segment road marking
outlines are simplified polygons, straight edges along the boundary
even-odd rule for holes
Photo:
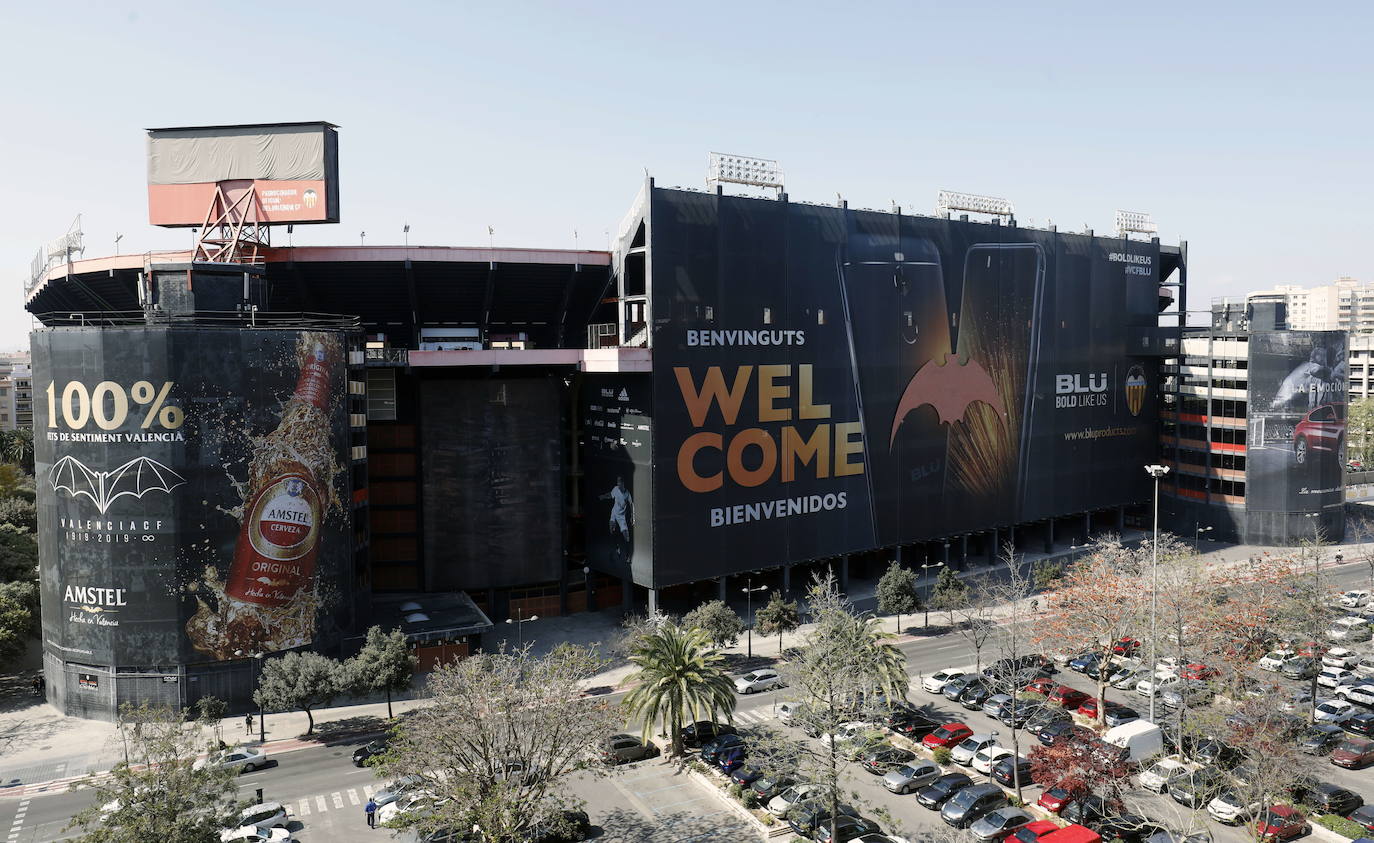
[[[344,806],[344,801],[340,792],[335,792],[331,794],[335,809],[342,809]]]
[[[324,795],[318,795],[315,799],[317,810],[322,813],[328,811],[328,807]]]
[[[299,809],[297,812],[297,816],[307,816],[311,814],[311,810],[308,798],[300,801]]]
[[[363,790],[365,795],[370,798],[374,795],[375,791],[375,787],[372,785],[364,785]]]
[[[357,793],[355,789],[350,788],[347,792],[350,803],[356,806],[361,804]]]

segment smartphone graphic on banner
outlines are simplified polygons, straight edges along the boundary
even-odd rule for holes
[[[932,533],[938,525],[946,455],[946,430],[930,405],[916,410],[901,419],[895,419],[906,386],[924,363],[952,352],[951,332],[940,255],[935,243],[926,238],[900,236],[895,222],[885,231],[858,231],[852,221],[846,243],[839,258],[840,289],[847,334],[851,368],[863,432],[866,477],[875,539],[877,544],[894,544]]]
[[[990,375],[1000,407],[984,401],[969,404],[962,423],[951,433],[950,456],[951,469],[947,479],[953,520],[958,521],[958,512],[976,511],[985,517],[994,514],[1006,523],[1015,523],[1028,506],[1027,494],[1038,465],[1037,455],[1046,453],[1033,439],[1037,410],[1035,394],[1046,310],[1046,263],[1043,249],[1037,243],[982,243],[971,245],[965,255],[962,308],[963,327],[959,337],[959,357],[970,367],[975,364]]]

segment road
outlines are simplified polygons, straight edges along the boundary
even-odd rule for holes
[[[601,829],[598,839],[628,843],[645,840],[683,842],[748,839],[742,824],[702,788],[686,780],[661,761],[649,761],[620,768],[609,780],[585,776],[568,782],[571,794],[586,801],[593,823]],[[252,798],[257,787],[263,789],[265,799],[286,802],[293,817],[292,829],[302,843],[387,839],[389,832],[367,830],[361,806],[379,783],[370,769],[353,767],[350,758],[354,745],[299,749],[275,757],[268,768],[238,778],[243,798]],[[1009,729],[979,712],[969,712],[954,703],[919,689],[920,678],[949,666],[973,666],[974,658],[970,642],[956,633],[902,640],[897,647],[905,654],[912,683],[911,700],[945,720],[962,720],[978,731],[996,730],[1009,741]],[[70,839],[76,834],[63,830],[70,818],[93,801],[91,793],[79,791],[0,800],[0,831],[8,830],[5,843],[32,843]],[[936,813],[921,808],[912,796],[893,796],[855,763],[848,766],[846,787],[860,793],[872,806],[886,809],[908,833],[942,825]],[[787,689],[739,697],[735,720],[743,728],[776,723],[776,704],[791,698]],[[1346,771],[1317,758],[1313,764],[1320,777],[1374,797],[1374,770]],[[1167,797],[1141,796],[1141,812],[1177,827],[1187,826],[1190,814]],[[1348,565],[1323,573],[1332,588],[1368,587],[1368,571],[1363,565]],[[1240,831],[1203,819],[1217,840],[1236,843],[1249,839]],[[1056,675],[1057,680],[1089,692],[1094,690],[1089,679],[1067,670]],[[1109,691],[1108,697],[1144,710],[1143,700],[1132,692]],[[904,626],[919,625],[920,616],[904,617]],[[1028,787],[1028,799],[1033,802],[1039,791]]]

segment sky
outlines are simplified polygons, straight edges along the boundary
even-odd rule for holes
[[[703,187],[710,150],[778,159],[791,199],[929,212],[940,188],[1011,198],[1021,224],[1110,232],[1116,208],[1152,213],[1165,244],[1188,240],[1192,303],[1281,283],[1322,284],[1342,275],[1374,280],[1367,231],[1371,214],[1374,54],[1368,47],[1374,4],[1208,3],[617,3],[167,3],[8,3],[0,23],[0,112],[8,118],[0,135],[0,351],[28,346],[22,289],[33,254],[81,215],[88,258],[121,252],[188,247],[190,234],[147,224],[143,128],[323,119],[340,125],[341,224],[296,228],[294,244],[400,243],[407,223],[412,245],[487,245],[490,225],[496,246],[604,248],[648,172],[661,185]]]

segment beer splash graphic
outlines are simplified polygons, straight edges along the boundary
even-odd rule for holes
[[[331,441],[333,406],[342,398],[331,394],[330,375],[343,354],[339,336],[326,332],[303,332],[298,338],[293,359],[282,363],[297,366],[300,373],[295,391],[285,404],[278,427],[265,435],[251,437],[246,482],[233,477],[229,464],[224,465],[242,502],[231,513],[241,525],[227,576],[221,578],[219,566],[207,563],[201,576],[184,587],[197,600],[197,610],[185,626],[194,648],[222,660],[300,647],[313,641],[317,615],[325,598],[313,571],[324,521],[343,512],[333,481],[343,470]]]

